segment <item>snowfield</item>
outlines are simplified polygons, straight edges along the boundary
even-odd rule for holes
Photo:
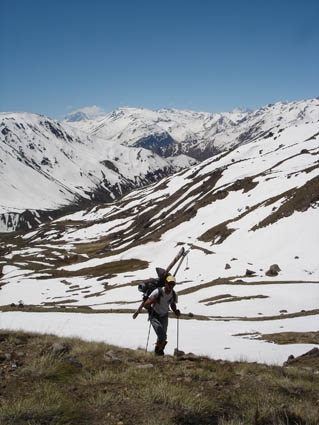
[[[303,318],[273,321],[271,326],[264,322],[216,321],[180,320],[179,327],[179,349],[189,353],[208,356],[215,359],[221,359],[233,361],[245,361],[281,365],[287,360],[288,356],[292,354],[296,357],[310,350],[313,346],[309,344],[296,344],[280,345],[237,336],[236,334],[250,333],[254,334],[261,333],[298,331],[305,332],[313,330],[313,318],[305,317]],[[0,314],[1,327],[5,329],[54,334],[63,337],[78,337],[88,341],[105,342],[110,344],[134,349],[141,348],[146,349],[148,326],[145,315],[141,315],[134,321],[130,315],[124,314],[102,314],[60,313],[35,313],[9,312]],[[166,347],[166,353],[172,355],[177,344],[177,319],[170,319],[168,330],[168,343]],[[147,350],[152,351],[156,335],[152,332]]]

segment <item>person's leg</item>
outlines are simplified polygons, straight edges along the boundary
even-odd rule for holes
[[[167,334],[168,320],[168,316],[169,315],[165,316],[160,319],[162,326],[164,342],[161,345],[159,352],[160,355],[164,355],[164,350],[167,343]]]
[[[151,319],[151,323],[157,336],[157,342],[155,348],[155,354],[159,355],[163,355],[164,353],[164,349],[167,342],[166,339],[167,335],[168,317],[169,316],[165,316],[163,317],[154,317]]]

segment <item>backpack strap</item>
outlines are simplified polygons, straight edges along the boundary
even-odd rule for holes
[[[177,295],[175,291],[173,289],[173,298],[172,302],[176,304],[177,299]]]

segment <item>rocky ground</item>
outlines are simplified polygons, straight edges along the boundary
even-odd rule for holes
[[[204,425],[208,424],[231,425],[238,424],[317,425],[319,414],[319,351],[317,347],[299,358],[289,358],[283,367],[265,365],[256,363],[230,362],[206,358],[180,352],[177,356],[156,357],[141,350],[129,350],[103,344],[86,342],[76,339],[63,339],[53,336],[3,331],[0,334],[0,424],[7,425],[15,424],[42,425],[56,424],[125,425],[147,424],[152,425]]]

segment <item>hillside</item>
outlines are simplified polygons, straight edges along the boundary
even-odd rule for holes
[[[190,354],[160,359],[145,353],[142,349],[134,351],[99,343],[90,343],[75,339],[58,338],[51,336],[0,331],[1,390],[0,423],[8,425],[46,424],[91,425],[231,425],[235,424],[250,425],[316,425],[319,414],[319,378],[317,372],[319,367],[317,350],[281,367],[269,366],[239,362],[233,363],[196,356]]]
[[[1,293],[1,302],[4,310],[15,310],[19,301],[34,312],[2,312],[2,323],[9,328],[58,333],[93,338],[126,347],[137,348],[145,338],[145,314],[133,322],[131,315],[141,302],[136,284],[154,275],[156,266],[166,267],[181,245],[190,250],[187,259],[178,274],[179,305],[182,312],[181,335],[184,350],[217,358],[282,364],[290,354],[299,355],[314,347],[306,341],[284,345],[277,343],[281,336],[296,332],[305,334],[318,331],[318,294],[319,274],[317,250],[318,242],[319,165],[318,124],[303,124],[283,131],[279,130],[272,135],[226,152],[142,189],[133,191],[112,204],[102,205],[67,216],[25,234],[3,235]],[[167,353],[173,352],[177,321],[171,320]],[[50,313],[38,313],[52,309]]]

